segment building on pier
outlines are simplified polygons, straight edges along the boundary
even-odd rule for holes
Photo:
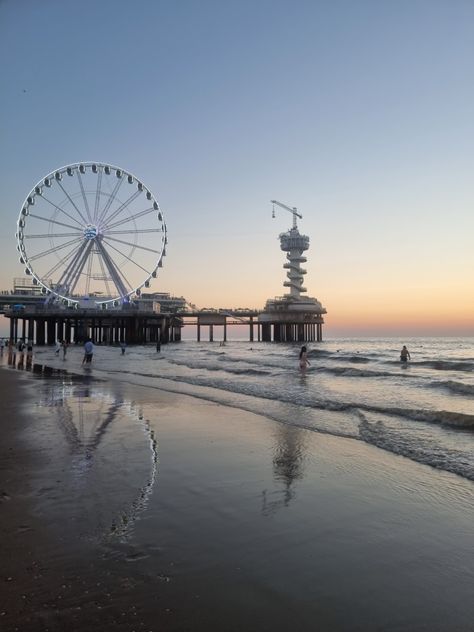
[[[300,266],[308,260],[302,255],[309,247],[309,237],[300,233],[297,227],[297,217],[302,218],[295,207],[291,208],[273,199],[272,203],[277,205],[293,213],[293,225],[291,229],[279,235],[281,250],[285,252],[287,261],[283,266],[286,271],[287,280],[282,284],[290,290],[283,296],[267,300],[264,311],[259,314],[258,320],[261,327],[261,336],[263,341],[288,342],[322,341],[323,314],[327,312],[318,299],[302,295],[308,291],[303,285],[304,276],[307,271]]]

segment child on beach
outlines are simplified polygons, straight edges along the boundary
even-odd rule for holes
[[[63,361],[64,359],[65,361],[67,352],[68,344],[66,341],[67,340],[63,340],[61,344],[61,345],[63,352]]]

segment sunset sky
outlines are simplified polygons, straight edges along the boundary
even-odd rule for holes
[[[22,275],[14,237],[16,220],[23,200],[35,183],[57,167],[79,161],[104,161],[136,173],[153,192],[163,210],[170,234],[167,256],[152,289],[183,296],[200,307],[263,307],[267,298],[282,294],[284,253],[279,249],[278,234],[291,227],[291,215],[280,208],[272,220],[270,199],[278,199],[303,213],[298,228],[311,239],[304,286],[327,307],[325,335],[474,335],[474,3],[468,0],[325,0],[231,0],[127,1],[1,0],[0,5],[0,147],[0,215],[2,223],[0,289],[10,289],[13,277]]]

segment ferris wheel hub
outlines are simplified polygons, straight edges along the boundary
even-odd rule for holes
[[[98,228],[94,225],[89,224],[85,227],[83,232],[85,239],[91,240],[95,239],[98,235],[99,233]]]

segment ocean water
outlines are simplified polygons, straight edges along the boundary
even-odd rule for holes
[[[336,339],[308,345],[310,366],[304,374],[298,368],[299,345],[235,341],[222,346],[218,343],[184,341],[163,346],[159,354],[152,345],[128,347],[123,357],[118,347],[96,346],[92,368],[81,366],[82,348],[71,346],[65,361],[50,348],[36,348],[35,362],[80,373],[88,373],[97,378],[117,380],[189,395],[264,415],[286,425],[353,439],[474,481],[474,338],[422,338],[404,339],[362,338],[358,339]],[[400,364],[399,355],[402,344],[407,344],[412,360],[406,365]]]

